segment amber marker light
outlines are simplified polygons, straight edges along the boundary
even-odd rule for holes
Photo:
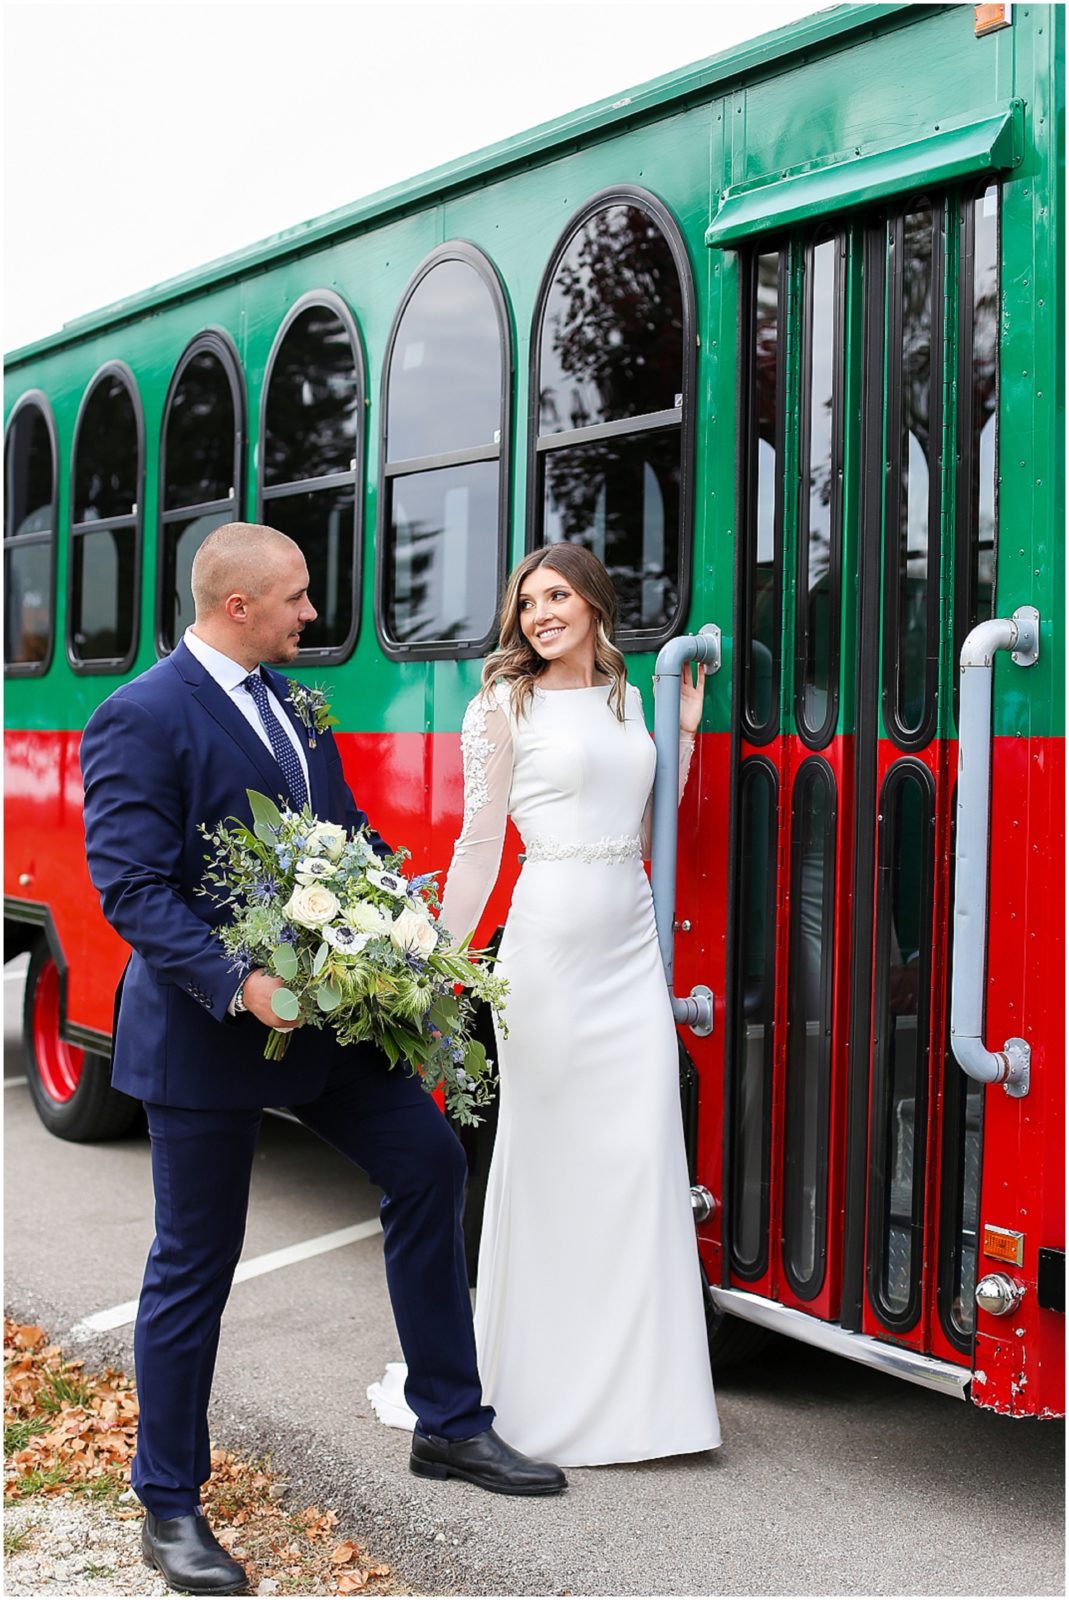
[[[1024,1241],[1023,1233],[985,1224],[983,1232],[983,1253],[985,1257],[1019,1266],[1023,1265]]]
[[[979,37],[1012,25],[1012,4],[1005,4],[980,4],[974,6],[974,33]]]

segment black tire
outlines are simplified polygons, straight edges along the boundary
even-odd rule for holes
[[[713,1298],[704,1264],[701,1269],[709,1353],[714,1372],[745,1362],[759,1355],[767,1346],[771,1337],[769,1330],[724,1312],[718,1308]]]
[[[41,1122],[54,1136],[74,1142],[96,1142],[115,1139],[128,1132],[138,1116],[139,1102],[113,1089],[110,1082],[110,1057],[85,1050],[75,1085],[69,1094],[57,1095],[57,1058],[72,1063],[78,1058],[58,1037],[58,1010],[53,1002],[58,973],[47,941],[41,938],[33,947],[27,973],[23,1009],[23,1039],[26,1071],[30,1093]],[[40,1059],[40,1050],[53,1052],[49,1060]]]

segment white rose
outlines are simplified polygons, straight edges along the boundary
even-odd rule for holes
[[[391,918],[372,903],[365,901],[348,908],[343,914],[346,922],[357,931],[373,935],[386,932],[391,927]]]
[[[307,886],[334,876],[334,869],[331,863],[321,856],[306,856],[298,861],[295,871],[296,880],[299,884]]]
[[[347,838],[346,830],[339,825],[328,822],[318,822],[308,836],[305,846],[307,854],[314,856],[326,856],[333,861],[338,861],[345,846]]]
[[[353,955],[359,953],[369,941],[370,934],[357,932],[351,927],[345,924],[324,926],[322,932],[324,940],[342,955]]]
[[[339,910],[339,903],[335,895],[320,883],[296,888],[284,908],[284,914],[297,924],[309,928],[318,928],[332,920]]]
[[[437,931],[427,918],[407,908],[402,910],[391,926],[390,935],[392,940],[402,951],[427,957],[433,952],[438,938]]]

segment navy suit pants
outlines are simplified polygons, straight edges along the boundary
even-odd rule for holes
[[[263,1109],[190,1109],[147,1104],[155,1198],[156,1235],[147,1263],[135,1331],[135,1360],[141,1417],[132,1483],[145,1506],[161,1519],[189,1514],[199,1502],[199,1488],[211,1474],[207,1413],[222,1315],[243,1244],[251,1172]],[[406,1395],[423,1431],[454,1439],[471,1437],[493,1425],[493,1411],[482,1404],[461,1227],[467,1158],[450,1126],[416,1079],[388,1066],[375,1052],[361,1048],[339,1049],[326,1034],[323,1045],[337,1057],[323,1092],[315,1101],[290,1107],[301,1121],[364,1170],[384,1192],[381,1204],[386,1275],[399,1337],[409,1371]]]

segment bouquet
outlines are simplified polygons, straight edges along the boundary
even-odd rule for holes
[[[211,846],[201,892],[231,912],[218,934],[236,972],[260,965],[284,981],[271,997],[279,1019],[319,1027],[329,1021],[342,1044],[368,1041],[383,1051],[392,1067],[401,1062],[416,1070],[428,1092],[444,1085],[447,1112],[460,1123],[477,1124],[476,1108],[491,1098],[493,1063],[471,1033],[475,1001],[488,1001],[505,1033],[502,1009],[508,983],[494,976],[488,958],[452,941],[447,929],[431,918],[439,903],[434,873],[407,879],[401,874],[408,851],[378,859],[364,830],[348,833],[342,826],[317,819],[308,808],[282,811],[267,797],[249,789],[253,828],[233,819],[200,830]],[[290,1031],[269,1030],[264,1058],[282,1060],[290,1041]]]

